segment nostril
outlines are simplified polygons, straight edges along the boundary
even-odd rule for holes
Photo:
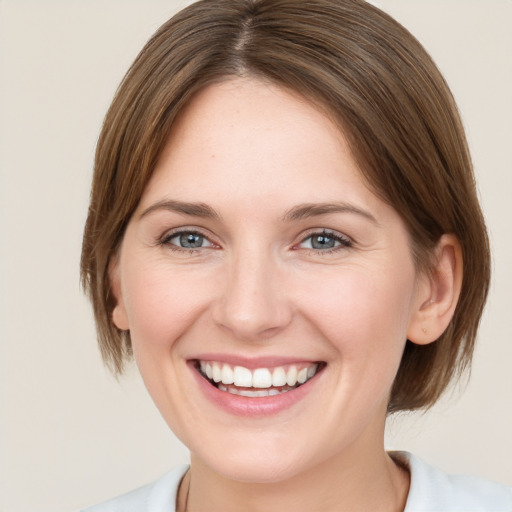
[[[289,325],[291,321],[291,315],[285,315],[269,314],[258,317],[254,311],[252,316],[248,315],[232,314],[228,313],[214,317],[215,324],[224,331],[241,341],[247,341],[251,342],[268,340],[279,333]]]

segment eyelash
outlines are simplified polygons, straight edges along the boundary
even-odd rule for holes
[[[309,239],[313,239],[315,237],[323,237],[331,239],[339,243],[339,245],[331,248],[325,249],[305,248],[309,253],[315,254],[328,255],[341,250],[352,247],[353,243],[351,239],[345,236],[335,232],[323,229],[325,230],[311,232],[306,235],[301,241],[298,245],[302,244]]]
[[[190,254],[197,255],[200,249],[215,247],[219,246],[213,242],[205,234],[198,230],[192,229],[180,229],[166,234],[158,241],[158,245],[164,246],[173,251],[182,253],[186,252]],[[312,248],[301,248],[312,254],[318,254],[327,255],[340,250],[352,247],[352,240],[345,236],[335,232],[324,229],[320,231],[314,231],[307,234],[299,243],[294,246],[294,250],[309,239],[316,237],[323,237],[331,239],[340,244],[337,246],[325,249]],[[207,247],[188,248],[179,246],[170,242],[174,238],[182,235],[196,235],[208,241],[211,245]]]
[[[177,245],[170,242],[172,239],[177,237],[181,235],[195,235],[201,237],[209,242],[211,246],[216,247],[216,245],[205,234],[200,231],[193,229],[180,229],[172,232],[167,233],[158,241],[158,245],[164,246],[169,249],[173,251],[181,253],[185,252],[192,255],[198,255],[199,249],[210,248],[208,247],[188,248]]]

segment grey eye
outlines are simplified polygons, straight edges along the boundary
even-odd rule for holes
[[[302,242],[301,246],[304,248],[320,250],[331,249],[342,244],[337,240],[333,237],[329,236],[325,234],[320,233],[311,235]]]
[[[324,250],[336,249],[340,247],[349,247],[352,245],[351,240],[337,233],[324,232],[312,233],[302,241],[300,245],[301,248],[316,250],[320,251]]]
[[[335,247],[337,242],[338,246],[340,244],[333,238],[322,234],[320,235],[313,235],[311,238],[311,247],[315,249],[329,249]]]
[[[191,234],[183,234],[179,236],[179,241],[181,246],[187,248],[197,248],[202,246],[204,238],[200,235],[189,233]]]
[[[174,235],[168,239],[168,243],[170,243],[179,247],[189,249],[194,249],[199,248],[208,247],[212,245],[205,237],[198,233],[190,232],[183,232]]]

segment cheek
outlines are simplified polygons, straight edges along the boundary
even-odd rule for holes
[[[189,270],[183,271],[174,267],[171,271],[165,262],[148,262],[133,260],[125,269],[123,294],[126,299],[126,308],[130,323],[130,333],[135,360],[146,387],[156,405],[175,433],[183,435],[181,422],[176,419],[180,415],[175,412],[181,410],[183,399],[187,394],[180,379],[183,368],[183,351],[187,347],[181,341],[197,322],[205,310],[211,293],[207,287],[198,287],[204,278]]]
[[[396,359],[397,353],[401,354],[406,338],[414,290],[414,267],[406,265],[402,268],[388,267],[386,272],[374,271],[370,267],[348,268],[337,272],[325,279],[305,279],[302,294],[304,300],[302,309],[311,322],[321,331],[324,338],[330,341],[332,346],[339,351],[343,360],[354,358],[362,364],[366,361],[374,359],[376,354],[385,359],[387,354]],[[361,353],[366,353],[368,358],[362,358]]]
[[[135,261],[132,269],[128,268],[125,280],[126,309],[130,324],[130,329],[134,350],[167,350],[195,320],[205,308],[204,304],[208,301],[208,290],[197,286],[202,281],[201,277],[189,272],[170,271],[165,264],[144,266],[143,261],[139,266]]]

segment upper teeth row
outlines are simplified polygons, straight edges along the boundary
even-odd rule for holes
[[[299,365],[289,365],[286,369],[281,366],[270,369],[268,368],[260,368],[253,370],[240,366],[232,366],[226,363],[200,361],[200,367],[202,372],[210,379],[217,383],[221,382],[226,385],[233,384],[236,386],[245,387],[265,388],[285,386],[294,386],[297,384],[302,384],[315,375],[319,364]]]

